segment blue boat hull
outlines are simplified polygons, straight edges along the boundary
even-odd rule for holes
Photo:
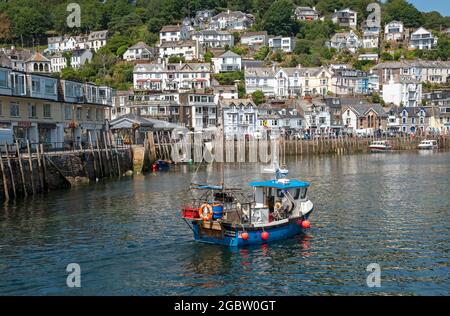
[[[244,240],[241,235],[245,231],[240,227],[231,227],[224,226],[221,236],[208,236],[208,234],[203,233],[199,222],[193,222],[194,239],[199,242],[223,245],[233,247],[238,247],[255,245],[273,242],[293,237],[303,232],[303,228],[296,222],[299,220],[291,220],[289,222],[275,226],[271,226],[262,228],[254,228],[245,230],[249,236],[248,240]],[[262,234],[265,230],[269,235],[268,239],[264,240],[262,238]]]

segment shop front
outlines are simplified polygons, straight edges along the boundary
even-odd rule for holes
[[[13,132],[14,138],[19,142],[21,147],[25,147],[28,140],[34,149],[39,141],[38,128],[37,123],[33,123],[29,121],[19,121],[17,122],[12,122],[11,124]]]

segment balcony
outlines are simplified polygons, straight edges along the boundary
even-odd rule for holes
[[[240,69],[240,65],[238,64],[222,64],[220,67],[220,72],[230,72],[239,71]]]

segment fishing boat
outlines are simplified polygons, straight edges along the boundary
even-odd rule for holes
[[[392,147],[388,141],[374,141],[370,144],[369,148],[371,152],[384,152],[392,150]]]
[[[418,149],[421,150],[431,150],[438,149],[438,145],[436,140],[422,140],[418,146]]]
[[[259,181],[248,183],[253,192],[249,198],[241,188],[227,188],[223,186],[201,185],[195,185],[191,188],[202,192],[199,197],[191,205],[182,209],[182,217],[192,230],[195,240],[199,242],[223,245],[233,247],[238,247],[272,242],[289,238],[299,234],[304,230],[311,227],[309,218],[314,209],[313,204],[307,197],[307,193],[310,183],[302,181],[287,179],[287,169],[276,168],[275,178],[271,180]]]

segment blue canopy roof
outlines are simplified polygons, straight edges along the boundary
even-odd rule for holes
[[[287,189],[303,187],[308,187],[311,185],[307,182],[304,182],[296,180],[289,180],[289,182],[280,182],[277,180],[270,180],[266,181],[256,182],[251,182],[249,185],[253,187],[270,187],[280,189]]]

